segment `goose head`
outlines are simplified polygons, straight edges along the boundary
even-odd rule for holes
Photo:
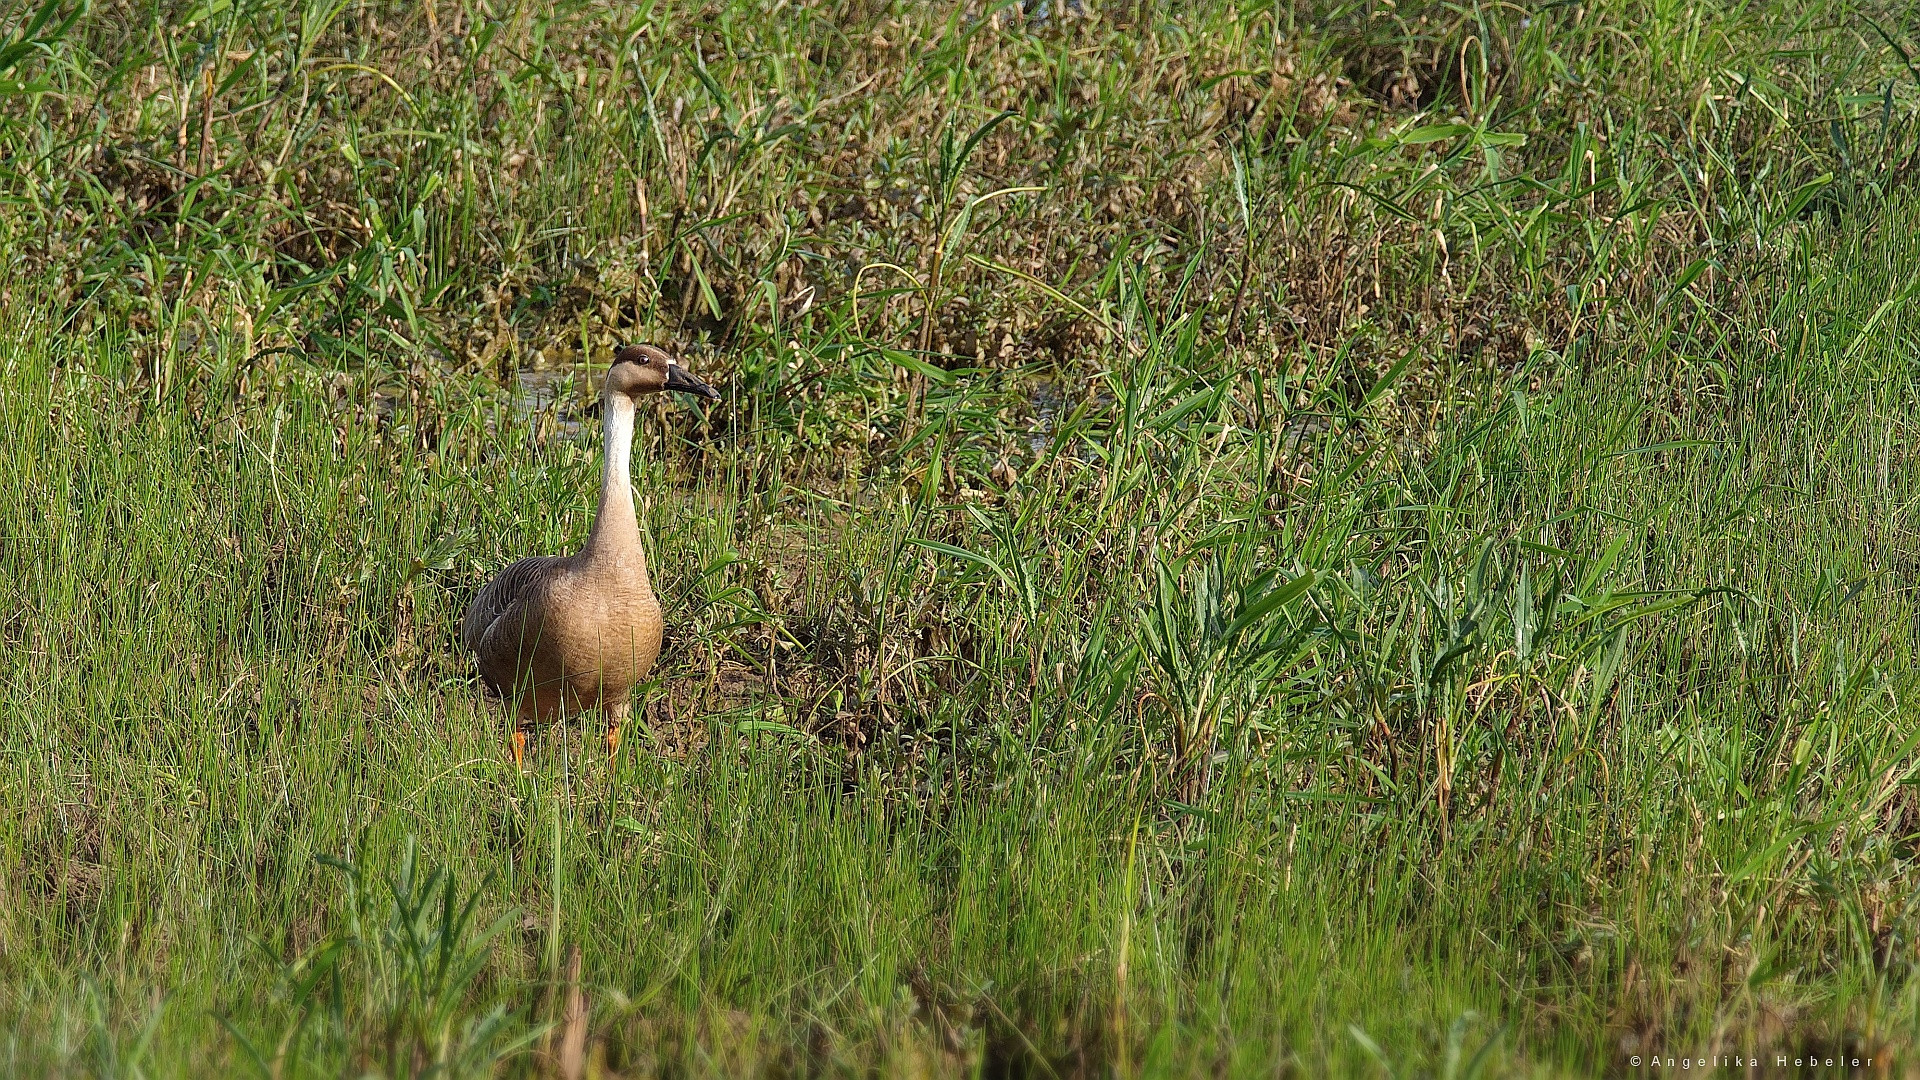
[[[721,396],[715,389],[686,370],[672,355],[661,349],[645,344],[629,344],[617,348],[605,385],[608,394],[623,394],[636,400],[642,395],[672,390],[688,393],[717,401]]]

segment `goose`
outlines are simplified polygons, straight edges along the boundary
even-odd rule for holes
[[[672,389],[716,400],[720,393],[690,373],[666,351],[643,343],[618,346],[605,379],[602,399],[604,430],[603,470],[597,512],[584,547],[572,556],[534,556],[511,563],[478,592],[461,621],[461,641],[476,657],[484,686],[506,701],[514,721],[510,749],[516,767],[524,770],[528,732],[535,724],[597,709],[605,716],[609,763],[617,754],[632,687],[647,676],[659,655],[663,631],[662,611],[653,591],[641,543],[628,468],[639,397]]]

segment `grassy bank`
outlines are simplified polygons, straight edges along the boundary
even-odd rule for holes
[[[1920,1036],[1915,905],[1916,460],[1914,75],[1901,11],[1831,5],[1459,7],[706,5],[124,5],[0,15],[0,291],[0,732],[0,1068],[23,1075],[564,1075],[576,1053],[588,1075],[1563,1075],[1629,1070],[1634,1056],[1841,1055],[1904,1073]],[[472,590],[516,556],[570,550],[586,532],[598,459],[593,368],[616,337],[673,343],[726,399],[666,402],[642,423],[635,484],[670,637],[627,756],[610,769],[594,732],[544,732],[520,777],[453,632]]]

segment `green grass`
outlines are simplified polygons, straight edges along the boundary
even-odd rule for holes
[[[348,3],[0,10],[0,1071],[21,1075],[563,1075],[571,1036],[590,1075],[1570,1075],[1631,1071],[1635,1057],[1837,1056],[1901,1074],[1920,1064],[1920,715],[1916,715],[1920,204],[1909,192],[1920,90],[1904,8],[1816,3],[1507,7],[1230,4],[898,5]],[[516,775],[454,631],[472,591],[516,556],[572,550],[586,533],[597,470],[593,367],[618,337],[671,343],[726,396],[643,416],[635,477],[669,643],[616,769],[589,728],[540,733],[530,775]]]

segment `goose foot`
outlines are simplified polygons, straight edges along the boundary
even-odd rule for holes
[[[521,729],[515,729],[511,736],[511,753],[516,769],[522,773],[526,773],[525,755],[527,740],[527,733]]]

